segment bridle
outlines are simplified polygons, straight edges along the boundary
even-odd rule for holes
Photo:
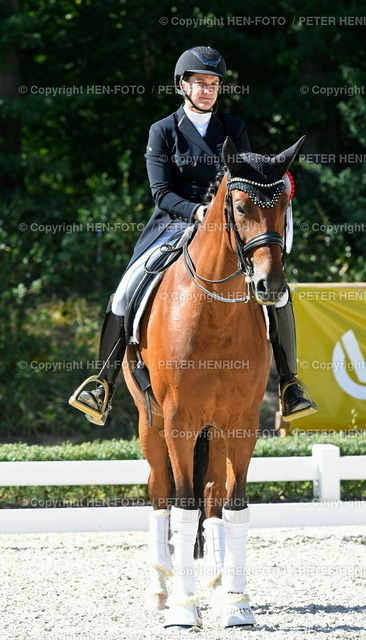
[[[227,228],[228,232],[233,231],[235,239],[238,264],[239,269],[234,273],[220,280],[212,280],[204,278],[197,273],[188,251],[188,245],[186,242],[183,247],[183,260],[187,271],[192,280],[197,287],[209,296],[217,300],[225,302],[234,303],[243,302],[248,303],[250,299],[250,286],[253,282],[254,271],[252,262],[248,257],[248,253],[254,249],[272,244],[281,246],[282,259],[284,262],[284,239],[279,233],[271,231],[257,235],[246,243],[242,242],[235,222],[231,192],[234,188],[239,189],[238,183],[242,182],[247,184],[264,188],[282,184],[285,189],[285,183],[283,179],[267,184],[252,181],[242,178],[232,177],[227,182],[225,198],[225,214],[227,222]],[[226,282],[240,275],[244,275],[247,286],[247,295],[240,298],[227,298],[211,292],[197,282],[196,278],[206,283],[217,284]]]

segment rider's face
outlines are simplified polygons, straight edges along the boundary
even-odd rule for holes
[[[193,73],[195,74],[190,75],[188,79],[182,81],[182,88],[190,97],[193,103],[200,109],[207,110],[211,109],[216,101],[218,94],[220,83],[220,77],[206,74]],[[190,101],[186,99],[186,104],[189,109],[195,110]]]

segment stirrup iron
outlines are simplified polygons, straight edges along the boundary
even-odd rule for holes
[[[99,379],[95,374],[83,382],[71,396],[69,400],[69,404],[79,410],[85,413],[89,420],[89,421],[99,425],[104,425],[106,417],[105,413],[108,408],[109,400],[109,386],[107,382]],[[104,387],[105,394],[102,406],[100,410],[93,409],[90,405],[86,404],[78,398],[87,385],[92,382],[96,382]]]
[[[318,408],[312,399],[308,390],[305,384],[298,377],[296,379],[286,383],[283,386],[280,393],[280,400],[281,408],[282,420],[286,422],[290,422],[295,419],[307,416],[317,412]],[[300,387],[305,395],[304,396],[306,400],[310,403],[310,406],[301,410],[285,415],[285,410],[283,398],[286,390],[293,385],[295,385]]]

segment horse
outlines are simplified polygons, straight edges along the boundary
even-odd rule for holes
[[[138,389],[125,362],[133,356],[129,346],[122,366],[125,380],[139,412],[139,435],[142,452],[150,467],[148,489],[153,509],[150,515],[148,553],[150,577],[146,600],[150,610],[166,609],[164,627],[178,630],[202,627],[202,618],[196,594],[194,551],[197,536],[204,530],[208,584],[221,594],[223,628],[253,626],[255,622],[246,591],[246,545],[249,522],[249,510],[246,499],[246,477],[259,429],[259,407],[266,389],[270,363],[270,345],[263,308],[279,302],[287,287],[283,266],[285,212],[288,202],[283,178],[303,141],[303,136],[296,144],[272,158],[253,153],[238,153],[230,137],[225,140],[222,151],[225,168],[205,215],[189,245],[185,245],[182,255],[166,270],[145,311],[140,328],[140,353],[149,371],[153,396],[149,419],[145,397]],[[172,590],[168,597],[167,577],[172,577]],[[173,537],[174,555],[172,560],[169,525]],[[196,450],[207,453],[204,461]]]

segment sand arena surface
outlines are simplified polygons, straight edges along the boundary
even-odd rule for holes
[[[182,633],[165,631],[162,627],[163,613],[151,613],[144,610],[144,590],[147,584],[147,532],[20,534],[1,534],[0,640],[139,640],[192,637],[202,640],[238,640],[250,634],[256,640],[304,640],[310,638],[318,640],[366,640],[366,523],[365,526],[250,529],[248,543],[248,591],[257,623],[254,630],[220,630],[220,611],[212,602],[212,593],[204,585],[204,564],[196,560],[198,585],[204,625],[200,632]]]

